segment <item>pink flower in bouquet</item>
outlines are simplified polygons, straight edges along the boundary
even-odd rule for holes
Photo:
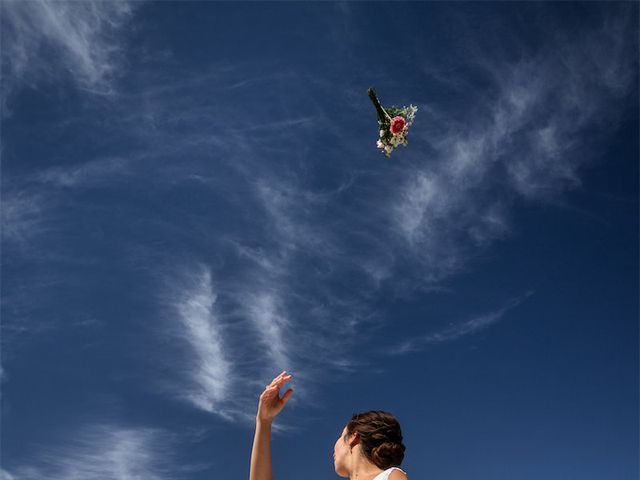
[[[378,139],[376,146],[377,144],[377,148],[382,149],[384,148],[384,144],[379,140]]]
[[[402,132],[406,125],[406,120],[401,116],[397,116],[391,119],[391,121],[390,130],[393,135],[397,134],[401,132]]]

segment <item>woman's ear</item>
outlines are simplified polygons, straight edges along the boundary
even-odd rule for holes
[[[349,441],[350,447],[352,448],[358,444],[360,443],[360,436],[358,432],[354,432],[350,438]]]

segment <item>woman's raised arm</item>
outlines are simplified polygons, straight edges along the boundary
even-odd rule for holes
[[[284,383],[291,380],[292,376],[283,371],[266,387],[259,400],[258,411],[256,417],[256,427],[251,455],[250,472],[250,480],[272,480],[272,470],[270,450],[270,446],[271,426],[276,415],[279,414],[293,393],[293,389],[288,389],[282,397],[279,396],[280,390]]]

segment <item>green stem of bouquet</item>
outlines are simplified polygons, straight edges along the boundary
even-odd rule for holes
[[[378,120],[381,125],[386,125],[390,124],[391,120],[390,116],[389,116],[380,103],[376,94],[371,86],[368,90],[368,94],[376,109],[378,116]]]

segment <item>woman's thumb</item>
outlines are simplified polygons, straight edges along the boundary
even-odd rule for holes
[[[283,404],[287,404],[286,403],[292,395],[293,393],[293,389],[289,388],[284,394],[282,398],[282,399]]]

